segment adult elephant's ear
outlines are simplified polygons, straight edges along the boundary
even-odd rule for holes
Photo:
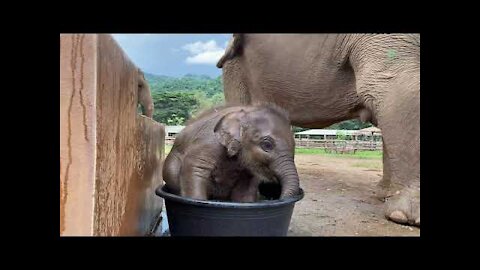
[[[225,147],[226,147],[228,156],[231,157],[236,155],[240,151],[241,145],[241,139],[243,126],[242,121],[245,116],[245,112],[242,110],[238,112],[234,112],[227,114],[220,119],[216,125],[214,129],[215,136],[218,142]]]
[[[216,64],[217,68],[222,68],[224,63],[228,60],[233,58],[234,56],[238,55],[241,48],[241,45],[243,41],[243,34],[233,34],[233,38],[230,41],[226,49],[224,54]]]

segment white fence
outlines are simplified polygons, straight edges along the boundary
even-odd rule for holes
[[[325,149],[326,152],[354,152],[358,150],[382,150],[382,141],[373,141],[351,140],[333,140],[299,139],[295,139],[295,144],[297,148],[320,148]],[[165,139],[165,143],[168,145],[173,145],[175,138],[167,136]]]
[[[326,140],[304,139],[295,139],[295,143],[297,148],[322,148],[326,150],[326,152],[332,151],[341,152],[348,152],[352,151],[354,152],[358,150],[382,150],[382,141],[372,141],[350,140]]]

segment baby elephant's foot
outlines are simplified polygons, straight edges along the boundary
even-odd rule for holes
[[[387,218],[397,223],[414,225],[420,227],[420,190],[418,187],[414,188],[406,187],[396,192],[390,197],[386,199],[386,209],[385,214]]]

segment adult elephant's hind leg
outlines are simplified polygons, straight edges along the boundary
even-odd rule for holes
[[[405,77],[396,79],[391,86],[392,87],[384,96],[383,104],[379,109],[378,122],[383,134],[385,151],[387,154],[387,172],[390,176],[389,190],[386,202],[385,214],[387,218],[398,223],[415,225],[420,226],[420,112],[419,85],[410,83],[412,79],[406,76]]]
[[[386,148],[384,139],[382,137],[383,152],[382,150],[383,169],[383,173],[382,178],[378,184],[379,192],[377,195],[378,198],[382,200],[389,196],[388,192],[390,187],[391,181],[390,167],[388,153]]]

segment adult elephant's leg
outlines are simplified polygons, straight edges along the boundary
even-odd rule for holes
[[[226,104],[231,105],[251,105],[251,99],[250,94],[248,88],[248,79],[244,73],[244,68],[238,59],[232,59],[224,64],[222,69],[223,75],[223,83],[225,100]]]
[[[390,35],[356,35],[351,37],[352,44],[349,56],[349,62],[355,72],[357,94],[366,108],[372,112],[372,117],[382,131],[385,151],[385,174],[381,184],[389,188],[386,204],[385,213],[386,217],[398,223],[420,225],[420,82],[420,40],[419,35],[394,34]]]
[[[390,180],[389,191],[389,195],[386,199],[386,206],[385,213],[386,217],[398,223],[416,225],[420,226],[420,115],[419,84],[415,82],[417,74],[411,74],[398,77],[391,83],[383,96],[381,104],[379,108],[377,117],[379,126],[382,131],[386,153],[387,174]],[[386,177],[383,181],[387,181]]]
[[[388,191],[390,187],[391,181],[391,177],[389,160],[388,153],[384,139],[382,138],[382,144],[383,150],[382,154],[383,166],[383,175],[381,180],[378,185],[380,191],[378,195],[379,198],[383,200],[384,199],[389,196],[388,195]]]

